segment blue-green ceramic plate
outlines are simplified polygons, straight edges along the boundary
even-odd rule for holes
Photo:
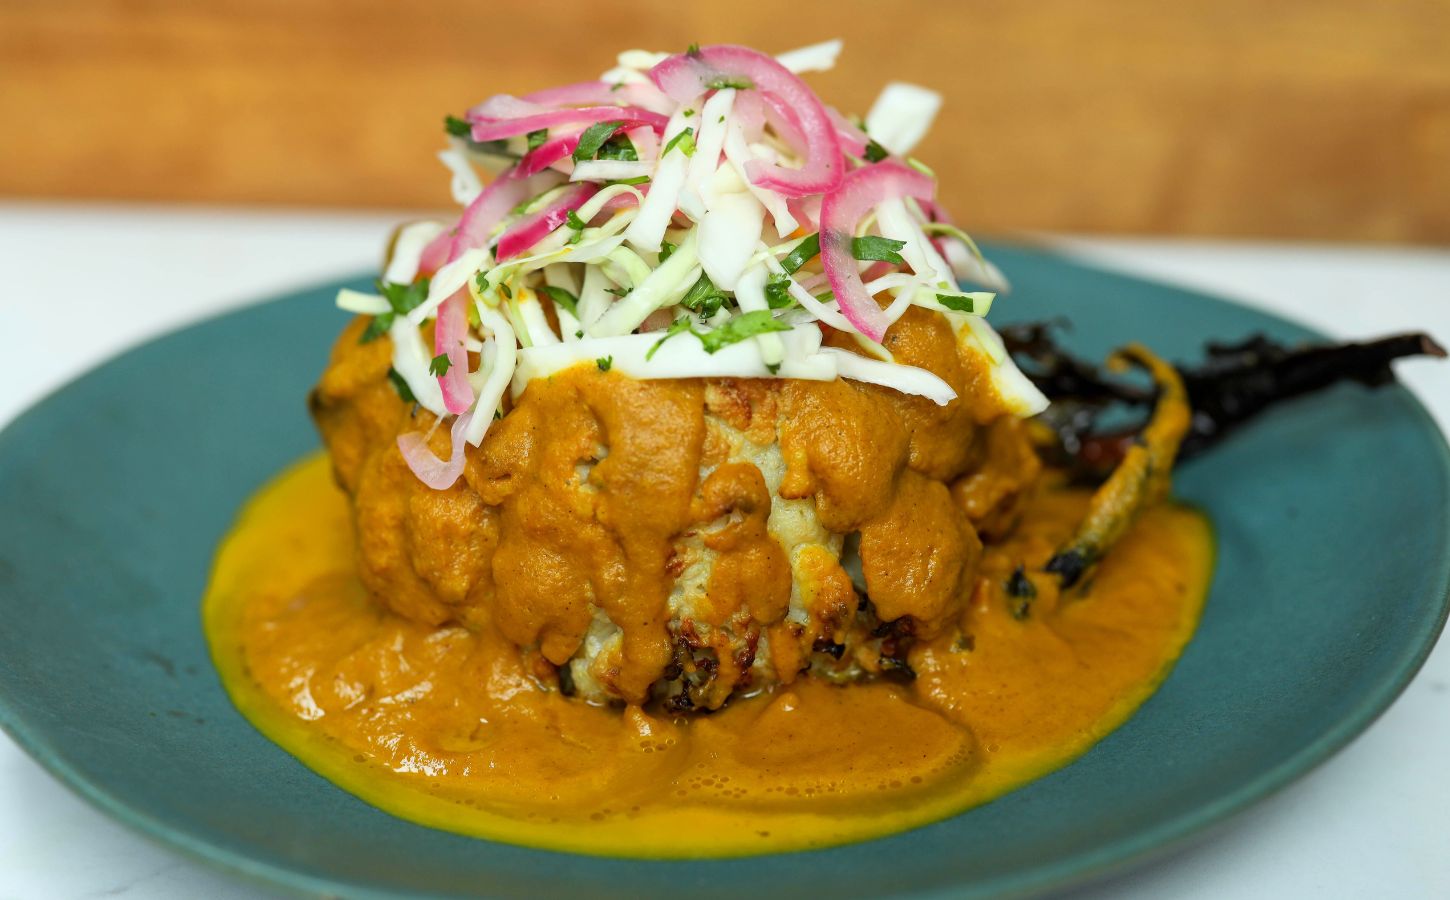
[[[895,837],[821,851],[719,861],[675,862],[588,858],[484,842],[418,826],[389,816],[334,787],[257,733],[231,706],[210,665],[198,605],[216,544],[251,491],[317,444],[303,402],[344,319],[332,307],[334,284],[268,302],[167,336],[109,362],[29,411],[0,436],[0,723],[44,766],[102,809],[161,841],[225,868],[307,893],[354,895],[831,896],[1026,894],[1083,880],[1168,848],[1302,775],[1364,729],[1399,694],[1425,658],[1444,622],[1450,582],[1450,457],[1433,422],[1406,390],[1342,387],[1274,412],[1180,472],[1177,493],[1210,512],[1219,532],[1218,570],[1200,631],[1165,686],[1129,722],[1074,764],[989,805]],[[1040,252],[997,247],[996,258],[1017,286],[994,319],[1071,318],[1076,349],[1096,355],[1132,338],[1175,358],[1196,359],[1205,338],[1234,339],[1258,331],[1289,340],[1314,337],[1295,325],[1220,300],[1089,269]]]

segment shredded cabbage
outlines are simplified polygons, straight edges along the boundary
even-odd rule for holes
[[[887,84],[866,117],[866,131],[877,142],[896,155],[907,156],[926,134],[941,106],[941,95],[928,89],[907,83],[893,82]]]

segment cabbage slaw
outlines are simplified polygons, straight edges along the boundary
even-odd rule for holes
[[[442,419],[455,415],[449,459],[434,457],[424,433],[404,434],[397,443],[414,474],[436,490],[451,486],[463,471],[462,441],[477,447],[502,411],[506,391],[517,397],[532,380],[589,361],[636,378],[732,377],[860,380],[947,404],[957,395],[931,371],[894,362],[879,341],[911,305],[940,314],[990,361],[992,382],[1011,412],[1025,417],[1043,410],[1048,402],[1016,368],[983,318],[1006,281],[937,204],[931,171],[907,155],[926,132],[941,102],[938,94],[893,82],[861,124],[824,105],[798,74],[832,68],[842,44],[833,40],[772,57],[738,45],[693,46],[680,55],[627,50],[600,79],[515,97],[496,95],[447,123],[451,146],[440,154],[464,211],[454,226],[419,222],[400,229],[377,296],[343,290],[338,306],[377,318],[393,341],[393,371],[413,400]],[[824,326],[852,335],[869,356],[821,346]],[[431,354],[419,329],[435,322]],[[991,290],[962,290],[960,280]],[[479,170],[499,172],[486,185]]]

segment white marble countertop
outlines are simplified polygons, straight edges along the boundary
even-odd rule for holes
[[[373,267],[394,216],[227,211],[202,208],[94,207],[0,203],[0,269],[6,276],[0,299],[0,426],[48,392],[118,351],[189,322],[302,284]],[[1450,650],[1441,645],[1401,699],[1366,734],[1316,772],[1248,812],[1207,842],[1087,892],[1102,898],[1450,897],[1450,766]],[[1420,327],[1450,341],[1450,251],[1223,242],[1053,238],[1064,250],[1108,267],[1218,292],[1349,338]],[[253,898],[268,893],[217,874],[133,834],[78,800],[0,734],[0,898]],[[1450,364],[1411,362],[1400,366],[1401,378],[1426,402],[1443,428],[1450,428]]]

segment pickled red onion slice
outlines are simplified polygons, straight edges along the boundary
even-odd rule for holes
[[[583,128],[595,123],[616,120],[627,126],[648,125],[661,131],[668,119],[663,115],[638,108],[614,106],[597,106],[534,111],[527,108],[537,105],[519,101],[523,105],[515,111],[523,114],[510,117],[492,117],[476,114],[478,110],[488,107],[488,103],[469,111],[468,118],[472,125],[472,136],[475,141],[482,142],[517,136],[544,129],[567,127]]]
[[[668,57],[649,71],[649,78],[664,92],[680,103],[688,102],[709,90],[743,84],[773,98],[777,109],[789,110],[801,132],[805,162],[801,169],[791,169],[759,160],[753,162],[746,173],[752,182],[791,198],[833,191],[841,181],[845,165],[836,131],[819,99],[799,78],[771,57],[749,48],[732,45],[716,45]]]
[[[450,364],[446,372],[437,377],[447,411],[454,414],[465,412],[473,405],[474,396],[468,377],[468,356],[463,341],[467,334],[468,324],[466,312],[467,289],[460,289],[444,301],[439,307],[435,324],[434,343],[434,356],[446,356]]]
[[[452,262],[468,251],[485,245],[493,229],[507,214],[521,203],[558,183],[563,178],[557,172],[548,171],[525,177],[515,168],[505,172],[486,187],[464,211],[452,240],[447,261]]]
[[[837,190],[824,198],[820,216],[820,240],[822,265],[843,314],[862,334],[876,341],[881,341],[889,322],[876,301],[867,293],[852,253],[852,241],[857,226],[871,210],[886,200],[907,197],[929,202],[934,195],[935,183],[924,174],[891,159],[851,171]]]
[[[398,436],[397,443],[399,450],[410,469],[421,481],[434,490],[444,490],[450,488],[462,473],[466,461],[465,450],[466,445],[465,436],[474,413],[470,411],[458,416],[450,429],[451,448],[448,460],[441,460],[432,453],[422,432],[411,432]]]
[[[598,185],[581,181],[562,191],[559,196],[542,209],[524,217],[503,233],[498,241],[496,257],[499,262],[521,255],[566,222],[569,213],[577,209],[598,191]]]

